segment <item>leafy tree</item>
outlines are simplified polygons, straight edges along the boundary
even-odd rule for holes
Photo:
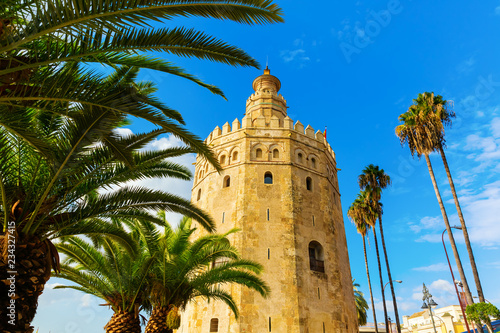
[[[55,244],[58,251],[64,254],[66,259],[61,265],[61,277],[77,284],[73,286],[56,286],[56,288],[71,288],[99,297],[113,310],[114,314],[105,327],[106,332],[130,332],[141,333],[139,313],[146,295],[145,290],[148,273],[154,259],[147,251],[141,251],[140,247],[145,245],[138,232],[133,232],[132,239],[136,242],[132,251],[123,247],[120,243],[109,238],[103,237],[98,238],[93,242],[89,242],[74,236],[67,237],[63,243]]]
[[[7,106],[19,108],[28,103],[47,107],[58,104],[85,103],[113,109],[112,100],[99,104],[92,104],[91,94],[79,94],[65,86],[65,82],[71,79],[71,74],[60,70],[61,65],[67,63],[95,63],[116,68],[123,66],[145,68],[186,78],[224,97],[221,89],[205,83],[171,62],[145,54],[150,51],[161,52],[171,55],[204,59],[236,66],[259,66],[256,61],[242,50],[204,32],[184,27],[164,27],[175,17],[200,17],[227,20],[250,25],[283,22],[281,9],[270,0],[231,0],[227,1],[181,0],[145,0],[139,2],[135,0],[116,1],[90,0],[82,2],[77,0],[4,0],[0,9],[0,103],[2,113],[8,111]],[[84,69],[85,79],[92,79],[95,69]]]
[[[361,286],[357,283],[355,283],[355,279],[353,279],[353,288],[355,299],[359,326],[366,325],[367,321],[367,316],[368,304],[364,297],[364,294],[358,288]]]
[[[487,326],[489,333],[493,333],[493,330],[491,326],[491,322],[490,317],[497,318],[495,319],[500,319],[500,311],[497,307],[490,303],[482,302],[473,304],[467,306],[466,310],[466,314],[468,319],[474,321],[478,326],[482,326],[484,323]]]
[[[218,300],[227,304],[237,318],[239,313],[236,305],[231,295],[227,290],[226,285],[238,284],[257,291],[261,296],[266,297],[270,291],[268,286],[258,276],[262,270],[262,266],[252,261],[241,258],[236,248],[231,245],[227,236],[238,230],[234,229],[223,235],[211,234],[200,237],[194,241],[190,240],[194,231],[191,227],[191,219],[184,218],[174,232],[167,222],[158,242],[149,250],[157,253],[155,262],[151,269],[150,282],[152,286],[150,290],[149,300],[151,308],[151,315],[145,330],[146,333],[165,333],[177,328],[180,323],[179,311],[185,308],[189,302],[201,297],[210,300]]]
[[[377,166],[371,164],[363,169],[362,173],[358,178],[358,183],[361,189],[367,191],[367,197],[373,205],[373,209],[377,211],[381,241],[384,253],[389,282],[391,289],[396,320],[396,325],[399,333],[401,331],[400,327],[398,310],[389,263],[382,225],[382,206],[380,202],[382,190],[391,184],[391,179],[384,171]],[[383,303],[385,312],[385,299],[384,288],[381,283]],[[388,326],[387,314],[386,316],[386,328]],[[379,270],[380,268],[380,260],[379,262]]]
[[[50,276],[51,268],[59,269],[58,254],[51,241],[60,237],[78,234],[95,235],[108,234],[127,243],[130,239],[124,231],[109,222],[112,218],[139,217],[161,224],[159,219],[149,214],[151,210],[166,209],[193,217],[209,230],[213,230],[214,223],[209,216],[186,200],[168,193],[125,184],[131,181],[156,177],[174,177],[187,180],[191,177],[189,170],[164,159],[194,152],[189,146],[156,151],[143,151],[144,145],[164,133],[168,133],[168,129],[158,129],[151,132],[121,137],[112,133],[114,129],[125,120],[123,114],[95,108],[82,108],[75,106],[67,110],[69,116],[65,117],[49,112],[31,112],[29,108],[22,112],[12,114],[19,127],[30,129],[33,145],[10,129],[0,126],[0,217],[3,227],[0,237],[0,281],[8,279],[8,243],[15,238],[16,304],[16,324],[2,327],[5,331],[18,332],[32,332],[30,324],[36,312],[37,300]],[[7,296],[7,284],[1,283],[0,316],[5,317],[10,300]],[[114,149],[102,142],[111,135],[119,148]],[[109,78],[110,87],[119,77]],[[122,156],[126,156],[130,163],[123,162]],[[42,154],[36,147],[44,148]],[[107,93],[102,91],[101,96]]]
[[[100,248],[94,249],[93,244],[71,236],[62,243],[55,246],[68,257],[61,267],[61,276],[76,283],[76,286],[66,286],[58,288],[71,288],[91,294],[105,300],[115,313],[105,327],[106,332],[140,332],[139,312],[143,309],[151,310],[151,316],[146,327],[146,332],[169,332],[181,322],[178,311],[197,296],[226,302],[237,316],[238,311],[232,298],[223,288],[225,284],[237,283],[251,288],[266,296],[270,289],[257,276],[261,271],[261,266],[251,261],[241,259],[236,251],[229,243],[226,235],[211,234],[194,241],[188,240],[194,231],[191,227],[191,220],[185,217],[175,230],[166,222],[163,232],[159,232],[156,225],[147,220],[121,220],[131,231],[131,236],[135,241],[130,252],[118,242],[108,239],[94,241]],[[219,259],[227,260],[224,264],[218,266],[213,264]]]
[[[364,192],[359,193],[356,199],[351,205],[348,210],[347,214],[349,218],[353,221],[356,227],[358,233],[362,236],[365,264],[370,296],[373,314],[375,328],[375,332],[378,333],[378,328],[375,309],[370,276],[366,248],[366,239],[368,232],[372,225],[366,221],[371,221],[375,218],[376,220],[376,214],[370,206],[366,202],[366,198],[367,194],[363,191]]]
[[[435,192],[447,231],[461,280],[463,284],[468,304],[472,304],[473,300],[470,291],[451,229],[448,218],[440,193],[429,156],[430,153],[437,150],[445,144],[444,131],[444,125],[449,124],[454,114],[447,106],[446,102],[442,96],[427,92],[419,95],[417,99],[413,100],[414,104],[409,107],[408,111],[400,115],[399,119],[402,124],[396,127],[396,134],[399,138],[402,145],[408,144],[412,156],[416,154],[419,157],[424,155]]]

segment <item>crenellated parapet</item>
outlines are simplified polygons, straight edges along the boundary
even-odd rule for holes
[[[231,141],[232,140],[231,136],[241,134],[241,132],[255,132],[251,134],[260,134],[264,136],[266,131],[278,131],[273,136],[291,137],[292,132],[297,140],[303,141],[306,139],[311,140],[324,146],[335,160],[335,154],[332,148],[325,138],[324,132],[317,130],[315,131],[313,127],[309,125],[305,127],[299,120],[294,124],[292,119],[287,116],[281,120],[277,117],[273,115],[268,122],[264,116],[259,116],[252,121],[248,115],[242,118],[241,122],[236,118],[231,125],[227,121],[222,127],[216,126],[214,130],[208,136],[205,141],[207,144],[211,144],[215,140]],[[280,130],[282,133],[278,134]]]

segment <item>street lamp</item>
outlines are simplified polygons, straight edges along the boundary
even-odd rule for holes
[[[434,320],[432,313],[432,307],[434,307],[438,305],[432,298],[432,296],[429,292],[429,291],[425,285],[425,283],[423,283],[423,291],[422,289],[423,294],[422,301],[423,299],[423,304],[421,308],[424,309],[429,309],[429,311],[431,318],[434,330],[434,333],[438,333],[437,332]]]
[[[392,280],[392,282],[402,283],[404,281],[400,280]],[[383,293],[385,293],[385,290],[386,286],[391,282],[387,282],[384,286],[383,289]]]
[[[384,285],[383,290],[384,298],[385,296],[385,290],[386,286],[390,283],[390,281],[388,282]],[[392,280],[392,282],[402,283],[404,281],[400,280]],[[390,318],[388,318],[389,323],[390,322]],[[391,333],[392,331],[392,326],[391,328]]]
[[[464,306],[462,299],[459,294],[456,281],[453,272],[449,258],[444,241],[444,233],[448,231],[445,229],[442,234],[442,240],[443,246],[447,259],[449,266],[450,271],[452,278],[453,284],[455,288],[459,303],[463,316],[464,320],[467,330],[467,332],[470,332],[470,330],[465,313]],[[456,226],[451,226],[451,228],[462,230],[462,227]]]

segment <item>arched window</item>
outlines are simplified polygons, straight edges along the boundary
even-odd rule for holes
[[[234,151],[232,157],[233,162],[234,162],[238,160],[238,152],[236,151]]]
[[[309,251],[310,269],[313,271],[324,273],[324,257],[323,248],[320,243],[319,243],[315,241],[311,241],[309,244]]]
[[[266,172],[264,176],[264,183],[267,184],[273,184],[273,176],[271,172]]]
[[[316,168],[316,159],[314,158],[311,159],[312,168]]]
[[[220,158],[220,165],[225,165],[226,161],[226,156],[224,155],[223,154]]]
[[[303,157],[302,153],[298,153],[298,162],[301,163],[303,162]]]
[[[278,159],[279,157],[279,151],[278,149],[274,149],[273,152],[273,157],[274,159]]]
[[[230,176],[225,176],[223,180],[223,186],[224,188],[229,187],[230,187]]]
[[[198,192],[197,197],[197,201],[199,201],[201,197],[201,189],[199,189]]]
[[[219,321],[218,318],[212,318],[210,322],[210,332],[218,332],[218,325]]]
[[[312,179],[309,177],[307,177],[306,180],[306,186],[307,190],[312,191]]]
[[[258,148],[256,151],[256,158],[262,158],[262,149]]]

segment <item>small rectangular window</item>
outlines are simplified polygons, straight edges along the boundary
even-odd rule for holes
[[[320,299],[320,289],[318,286],[318,299]]]
[[[219,320],[216,318],[212,318],[210,322],[210,332],[218,332],[218,324]]]
[[[313,226],[315,226],[315,218],[313,214],[312,219]]]
[[[271,210],[267,209],[267,221],[271,220],[270,219],[270,211]]]
[[[269,332],[271,332],[271,317],[269,317]]]
[[[222,217],[222,223],[224,223],[225,216],[225,212],[223,212]]]
[[[325,333],[325,324],[323,321],[323,333]]]
[[[270,250],[268,247],[268,259],[270,259]]]

